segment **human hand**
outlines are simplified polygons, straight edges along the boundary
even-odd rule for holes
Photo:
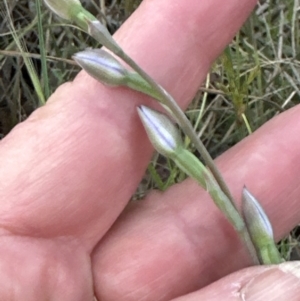
[[[104,87],[82,71],[75,80],[60,87],[45,106],[35,112],[23,123],[18,126],[1,142],[0,153],[2,167],[0,172],[1,196],[0,220],[2,232],[0,247],[1,268],[0,300],[93,300],[94,293],[99,300],[168,300],[180,296],[179,301],[204,300],[297,300],[299,293],[299,263],[286,263],[276,267],[253,267],[228,275],[249,265],[250,261],[235,232],[196,183],[188,179],[163,193],[152,192],[145,201],[124,208],[137,186],[151,156],[152,150],[136,114],[136,105],[150,103],[149,99],[126,89],[112,89]],[[146,0],[115,36],[125,50],[159,82],[185,107],[191,99],[207,72],[210,65],[248,16],[256,2],[247,0],[204,1]],[[300,144],[296,129],[300,126],[298,106],[277,117],[219,158],[217,162],[235,197],[239,199],[242,187],[245,183],[262,202],[274,225],[276,237],[280,238],[300,220],[300,213],[297,209],[300,190],[298,181],[300,174],[299,162]]]

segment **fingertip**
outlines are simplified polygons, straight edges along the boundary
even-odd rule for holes
[[[274,266],[262,266],[249,268],[239,271],[227,276],[200,290],[172,300],[175,301],[193,301],[204,300],[217,301],[221,300],[226,301],[240,300],[255,301],[276,300],[285,301],[298,301],[300,292],[300,262],[289,262]]]
[[[284,300],[295,301],[299,300],[300,290],[300,262],[287,262],[270,268],[266,268],[260,273],[255,276],[250,278],[246,283],[244,283],[239,291],[240,295],[245,299],[243,300],[252,301],[277,300]]]

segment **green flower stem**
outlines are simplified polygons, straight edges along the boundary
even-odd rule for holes
[[[206,177],[208,177],[208,170],[196,156],[185,148],[182,147],[177,150],[176,151],[174,155],[170,156],[179,168],[189,176],[194,179],[199,183],[201,187],[207,190],[207,186]]]
[[[89,22],[89,34],[101,43],[116,55],[119,57],[141,76],[141,78],[147,82],[153,90],[150,94],[156,96],[155,98],[159,100],[172,114],[184,132],[192,141],[210,170],[220,188],[231,204],[231,207],[235,209],[235,212],[238,212],[233,198],[226,184],[209,153],[208,152],[202,142],[198,137],[186,116],[179,106],[170,94],[162,87],[158,84],[130,57],[118,45],[112,44],[110,48],[108,43],[103,40],[103,34],[100,29],[98,31],[99,23],[93,22]],[[241,217],[239,216],[240,225],[234,225],[243,240],[251,256],[254,264],[259,264],[255,249],[250,238],[248,231]],[[142,91],[143,86],[139,86],[139,91]],[[224,212],[227,217],[228,212]],[[211,192],[215,194],[215,191]],[[147,91],[149,91],[147,86]]]
[[[260,259],[261,263],[261,264],[265,265],[278,264],[282,263],[284,260],[282,259],[280,254],[275,244],[276,243],[269,243],[269,244],[262,246],[264,247],[257,248],[258,255]]]
[[[263,208],[257,199],[250,193],[246,187],[244,187],[242,195],[242,209],[244,217],[244,220],[254,246],[255,246],[261,264],[278,264],[283,261],[278,250],[274,241],[273,229],[268,217]]]
[[[211,173],[195,155],[185,148],[180,133],[175,125],[167,115],[156,111],[145,106],[141,105],[136,109],[148,135],[149,139],[156,150],[161,154],[175,162],[177,166],[189,176],[198,182],[209,193],[215,204],[223,213],[236,230],[247,247],[253,259],[253,262],[257,264],[259,263],[257,255],[249,233],[247,229],[246,224],[236,208],[232,204],[225,194],[224,194],[215,180]],[[254,208],[256,211],[256,206]]]
[[[122,54],[116,54],[121,58],[146,81],[147,81],[155,92],[153,93],[160,95],[159,99],[165,107],[167,106],[184,132],[191,140],[214,176],[217,182],[228,198],[232,203],[235,208],[236,206],[234,200],[224,180],[216,166],[213,160],[200,139],[198,137],[188,119],[184,113],[176,102],[170,94],[163,88],[159,85],[146,73],[126,54],[122,50]]]
[[[229,200],[225,201],[227,197],[216,183],[215,184],[217,185],[213,185],[214,179],[211,178],[209,185],[208,190],[212,198],[219,209],[224,213],[227,218],[231,223],[239,235],[244,244],[248,250],[254,264],[259,266],[260,262],[257,254],[257,250],[254,246],[247,228],[245,223],[243,219],[239,213]]]
[[[126,86],[132,89],[143,93],[148,95],[161,102],[163,101],[163,98],[160,93],[153,89],[151,85],[137,73],[135,72],[130,72],[127,74],[126,85]]]
[[[207,168],[190,152],[186,149],[180,148],[176,150],[174,155],[170,156],[171,159],[173,159],[177,166],[182,170],[188,175],[196,180],[203,188],[207,190],[213,200],[215,204],[222,212],[232,225],[235,229],[246,246],[254,264],[260,264],[259,257],[258,259],[257,252],[258,250],[254,247],[249,233],[245,223],[243,219],[235,207],[224,193]],[[268,253],[272,251],[271,249],[267,249]],[[265,252],[265,249],[262,249],[261,252]]]
[[[161,102],[164,106],[169,108],[179,125],[181,126],[183,131],[191,140],[214,176],[217,182],[228,198],[232,203],[235,208],[236,206],[234,200],[226,184],[209,153],[208,152],[202,142],[198,137],[189,121],[179,106],[170,94],[162,87],[153,80],[135,61],[131,59],[115,41],[111,36],[106,27],[102,24],[92,15],[81,6],[79,11],[70,12],[71,20],[87,32],[100,43],[111,51],[125,62],[135,71],[140,75],[143,80],[147,82],[153,91],[151,93],[148,86],[142,81],[137,79],[137,76],[135,76],[132,88],[139,86],[138,91],[142,91],[145,90],[148,95],[150,94]],[[75,9],[78,9],[77,5]]]
[[[81,28],[86,31],[99,42],[113,53],[119,57],[141,76],[142,79],[148,83],[151,89],[143,82],[135,77],[133,80],[132,88],[138,86],[139,91],[146,90],[146,94],[150,94],[161,102],[164,107],[168,107],[168,111],[171,111],[173,115],[185,134],[189,137],[203,158],[214,177],[219,188],[215,189],[209,188],[211,189],[211,193],[216,199],[220,194],[219,189],[221,189],[229,201],[230,207],[238,214],[233,198],[227,186],[220,173],[215,165],[213,160],[203,144],[198,137],[189,121],[179,106],[170,94],[162,87],[158,84],[133,60],[127,55],[111,36],[106,27],[102,24],[92,15],[82,7],[80,3],[76,0],[72,2],[61,2],[58,0],[47,0],[49,7],[59,15],[76,23]],[[257,262],[255,253],[251,247],[251,240],[250,245],[246,237],[248,233],[242,225],[236,225],[237,232],[242,234],[242,235],[255,264]],[[183,166],[184,161],[177,157],[176,161]],[[225,215],[228,215],[229,211],[224,210]],[[152,88],[153,92],[149,92]]]

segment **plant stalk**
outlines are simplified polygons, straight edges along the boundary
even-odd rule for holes
[[[199,139],[192,126],[188,119],[177,103],[171,95],[162,87],[153,80],[142,68],[123,51],[122,50],[115,54],[117,55],[142,77],[146,81],[147,81],[156,93],[156,94],[160,95],[160,99],[164,105],[168,107],[185,134],[189,137],[200,154],[215,178],[220,187],[236,209],[236,205],[228,187],[216,166],[212,158],[200,139]]]
[[[105,46],[141,76],[150,86],[153,90],[152,95],[156,95],[156,99],[160,101],[164,108],[167,108],[168,112],[170,112],[182,129],[185,134],[189,137],[200,154],[211,172],[216,182],[228,200],[233,209],[238,216],[240,224],[234,226],[245,245],[255,265],[259,264],[259,262],[256,251],[244,222],[238,211],[237,207],[228,187],[216,166],[212,158],[195,132],[191,124],[186,116],[172,96],[140,67],[131,57],[127,55],[117,43],[108,41]],[[103,34],[99,32],[92,27],[89,28],[89,34],[101,43],[102,42]],[[228,219],[228,212],[224,212],[224,213]],[[232,218],[229,219],[232,224]],[[93,24],[89,23],[90,27]]]

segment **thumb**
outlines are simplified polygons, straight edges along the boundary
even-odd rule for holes
[[[300,293],[300,261],[296,262],[288,262],[273,266],[258,266],[245,269],[232,274],[200,290],[184,296],[175,299],[172,301],[194,301],[203,300],[216,301],[220,300],[227,301],[241,300],[246,301],[278,301],[298,301]]]

